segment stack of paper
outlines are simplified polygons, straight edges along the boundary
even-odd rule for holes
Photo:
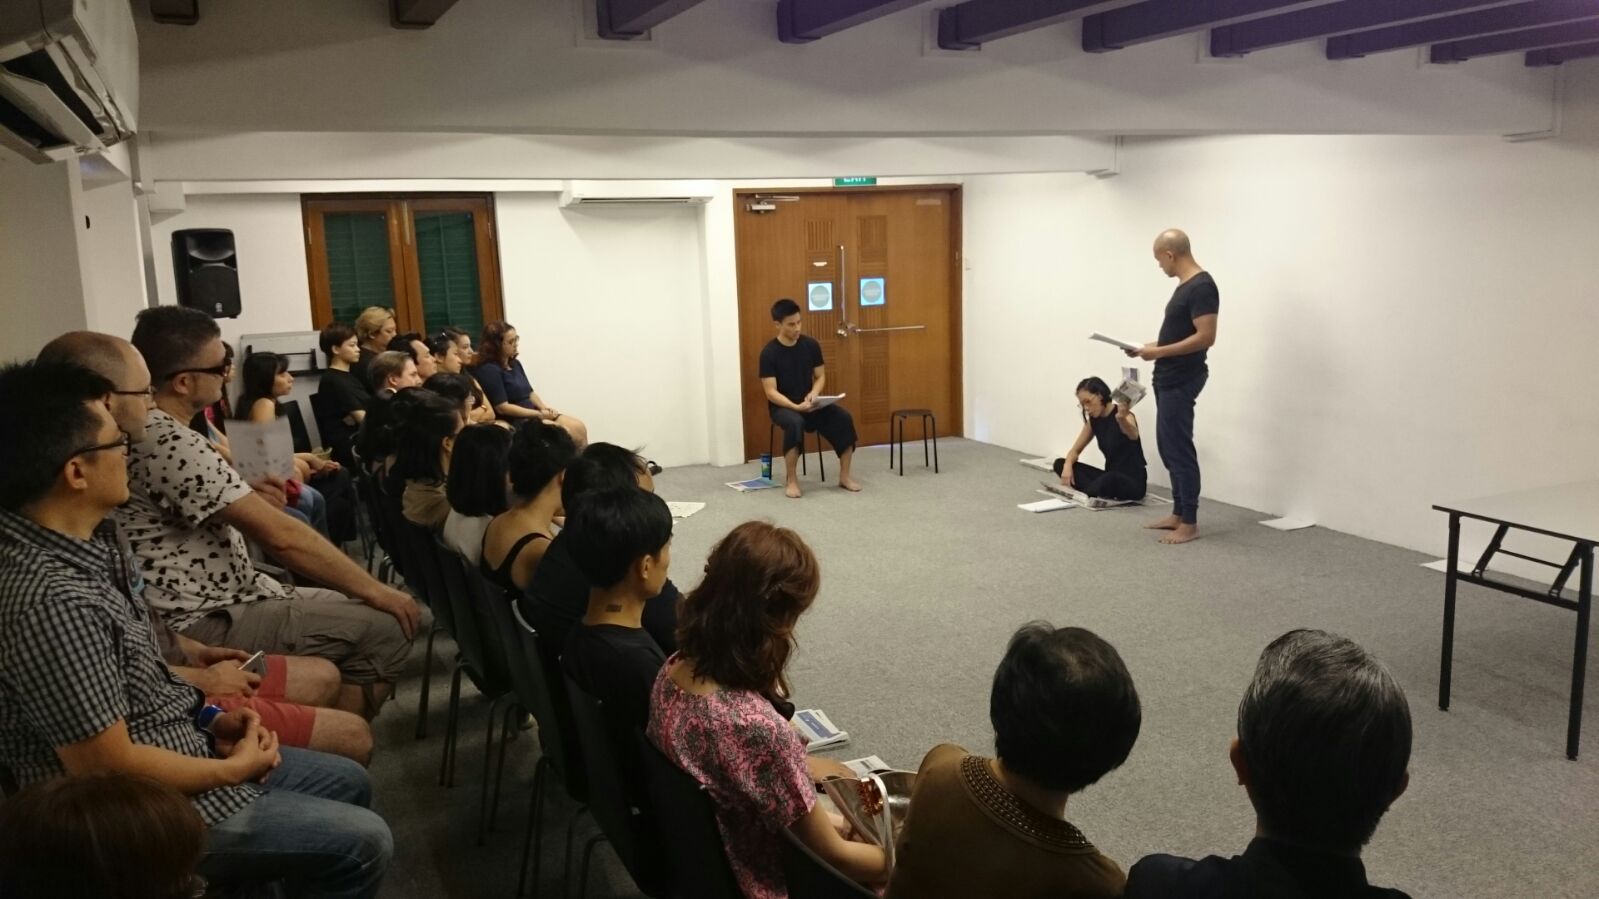
[[[869,774],[876,772],[893,770],[887,763],[878,756],[873,755],[867,757],[844,762],[845,766],[851,769],[859,777],[863,778]]]
[[[836,727],[820,709],[804,709],[796,711],[793,720],[794,725],[806,742],[808,753],[847,743],[850,735]]]
[[[1078,504],[1057,496],[1042,500],[1028,503],[1018,504],[1018,508],[1033,513],[1041,513],[1073,508]]]
[[[706,503],[702,502],[669,501],[667,504],[674,519],[680,519],[687,518],[706,507]]]

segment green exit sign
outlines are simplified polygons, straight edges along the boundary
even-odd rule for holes
[[[833,178],[834,187],[846,187],[875,186],[877,183],[877,178],[873,176],[852,176]]]

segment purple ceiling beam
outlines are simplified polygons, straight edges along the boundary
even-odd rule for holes
[[[652,28],[698,4],[702,0],[596,0],[597,30],[601,38],[626,40],[642,36]]]
[[[1535,0],[1500,7],[1329,38],[1325,55],[1332,60],[1355,58],[1386,51],[1490,35],[1599,17],[1599,3],[1594,0]]]
[[[1526,0],[1379,0],[1343,0],[1327,5],[1292,13],[1271,16],[1212,29],[1210,53],[1215,57],[1235,57],[1259,50],[1390,25],[1398,25],[1456,13],[1522,3]]]
[[[939,47],[949,50],[974,50],[983,43],[1092,14],[1132,5],[1142,0],[969,0],[940,10],[938,36]]]
[[[1084,19],[1082,42],[1085,52],[1104,52],[1213,27],[1223,26],[1268,15],[1288,13],[1329,4],[1337,0],[1146,0],[1115,11],[1093,15]]]
[[[777,11],[779,39],[785,43],[807,43],[837,32],[920,4],[925,0],[779,0]]]
[[[1551,48],[1545,48],[1529,51],[1526,55],[1525,62],[1528,67],[1557,66],[1568,60],[1599,57],[1599,41]]]
[[[1432,45],[1429,60],[1434,63],[1459,62],[1478,57],[1507,53],[1580,44],[1599,40],[1599,18],[1586,21],[1510,32],[1489,36]]]

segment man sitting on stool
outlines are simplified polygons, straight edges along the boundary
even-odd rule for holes
[[[796,468],[802,450],[805,430],[814,430],[836,450],[840,461],[839,485],[851,492],[861,491],[861,485],[851,478],[850,467],[857,438],[851,415],[837,403],[816,409],[815,403],[826,383],[821,346],[815,339],[801,334],[801,308],[793,299],[777,300],[771,310],[778,335],[763,348],[760,355],[759,376],[768,401],[772,421],[784,430],[783,446],[787,497],[801,497]]]

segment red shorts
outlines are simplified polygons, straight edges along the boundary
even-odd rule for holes
[[[251,708],[259,714],[263,727],[276,733],[281,744],[298,748],[308,748],[317,711],[312,707],[283,701],[286,690],[287,669],[285,657],[278,655],[264,655],[266,672],[253,698],[238,697],[208,697],[208,701],[230,712],[240,708]]]

